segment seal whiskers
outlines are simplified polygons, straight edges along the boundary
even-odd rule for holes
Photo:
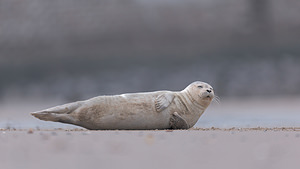
[[[221,103],[220,98],[219,96],[215,95],[215,98],[214,96],[213,101],[217,103],[218,104],[220,104]]]

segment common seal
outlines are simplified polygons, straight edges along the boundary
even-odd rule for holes
[[[133,93],[109,96],[99,96],[83,101],[74,102],[32,113],[33,116],[42,120],[66,123],[77,125],[89,129],[99,130],[104,129],[112,130],[113,129],[187,129],[193,127],[205,110],[209,105],[214,97],[214,92],[212,87],[206,83],[197,81],[192,83],[183,90],[175,92],[169,91],[161,91],[141,93]]]

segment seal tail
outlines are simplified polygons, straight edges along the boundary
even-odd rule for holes
[[[83,104],[80,102],[76,102],[72,103],[66,104],[59,106],[35,112],[31,113],[31,115],[41,120],[48,121],[60,122],[67,123],[74,123],[74,121],[71,115],[69,115]]]

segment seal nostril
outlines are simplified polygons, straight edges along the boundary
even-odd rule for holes
[[[211,90],[205,90],[209,93],[211,93]]]

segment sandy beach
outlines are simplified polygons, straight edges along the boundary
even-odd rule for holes
[[[299,101],[296,97],[289,99],[262,99],[234,100],[224,99],[220,105],[212,104],[200,119],[193,129],[188,130],[120,131],[90,131],[71,125],[41,121],[29,115],[30,112],[60,104],[63,101],[44,101],[25,99],[13,102],[4,100],[0,105],[0,119],[0,169],[15,169],[24,168],[29,169],[78,168],[99,168],[104,169],[109,168],[148,169],[166,168],[179,169],[183,168],[228,169],[266,169],[299,168],[298,161],[300,154]],[[19,103],[15,107],[14,103]]]
[[[81,129],[67,130],[62,129],[48,130],[38,130],[34,129],[22,130],[10,130],[4,129],[0,131],[0,160],[1,168],[10,169],[23,168],[38,169],[42,168],[46,169],[59,168],[128,168],[132,169],[149,168],[170,168],[174,169],[185,168],[226,168],[263,169],[270,168],[275,169],[290,168],[299,168],[298,164],[300,153],[300,128],[230,128],[226,129],[212,128],[194,128],[189,130],[131,131],[90,131]]]
[[[96,168],[104,169],[108,168],[149,169],[167,168],[178,169],[184,168],[227,169],[266,169],[299,168],[298,161],[300,154],[299,102],[299,98],[277,99],[261,99],[236,100],[225,99],[219,104],[213,103],[199,120],[194,129],[173,131],[169,130],[151,131],[90,131],[71,125],[42,121],[30,116],[29,112],[35,111],[63,103],[59,100],[49,101],[33,99],[24,99],[13,102],[4,100],[0,104],[0,119],[0,143],[0,159],[1,169],[17,169],[21,168],[34,169],[73,168],[71,169],[87,168],[91,169]]]

